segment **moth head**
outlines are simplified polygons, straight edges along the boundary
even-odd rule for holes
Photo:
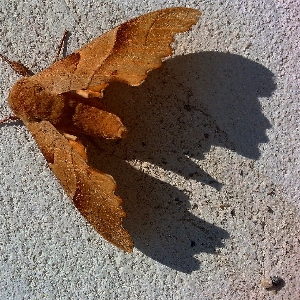
[[[9,95],[8,101],[11,108],[15,115],[21,119],[26,120],[33,116],[37,108],[37,105],[46,94],[45,88],[38,82],[33,79],[33,77],[26,77],[18,81],[12,88]]]

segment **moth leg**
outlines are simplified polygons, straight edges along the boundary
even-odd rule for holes
[[[58,47],[57,52],[55,58],[53,62],[54,63],[58,60],[63,46],[65,44],[69,34],[69,31],[67,30],[65,30],[62,38]]]
[[[87,161],[87,153],[86,148],[82,143],[80,139],[76,136],[66,133],[62,133],[74,150],[86,161]]]
[[[76,94],[82,97],[87,99],[94,98],[102,98],[103,96],[103,91],[100,92],[91,90],[78,90],[77,89]]]
[[[92,88],[88,89],[86,89],[76,90],[75,93],[80,96],[87,99],[94,98],[102,98],[103,96],[103,92],[105,88],[109,85],[108,83],[104,83],[97,86],[93,86]]]
[[[4,61],[9,64],[12,69],[17,73],[22,76],[29,77],[29,76],[33,76],[34,74],[33,72],[29,70],[29,69],[19,62],[14,61],[10,61],[8,58],[1,54],[0,53],[0,58]]]
[[[18,118],[17,116],[12,114],[13,115],[8,116],[8,117],[1,120],[0,119],[0,124],[7,122],[11,120],[19,120],[19,116]]]

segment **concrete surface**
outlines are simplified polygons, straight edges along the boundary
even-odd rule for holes
[[[174,1],[83,1],[79,0],[51,1],[2,1],[0,7],[0,52],[14,60],[20,60],[36,73],[52,63],[58,42],[65,28],[71,31],[66,51],[68,55],[93,38],[130,18],[157,9],[174,6],[186,6],[198,8],[204,13],[199,22],[190,32],[178,35],[174,47],[174,58],[167,60],[163,68],[151,73],[143,86],[134,88],[119,84],[111,85],[107,91],[109,103],[131,131],[122,144],[102,144],[94,163],[101,169],[113,175],[118,183],[117,193],[123,198],[128,217],[124,223],[135,241],[134,253],[126,254],[109,244],[90,228],[66,196],[51,172],[26,127],[19,121],[0,126],[0,200],[1,235],[0,242],[0,299],[296,299],[300,299],[299,172],[299,1]],[[18,77],[7,65],[0,62],[1,84],[1,119],[11,113],[7,103],[9,90]],[[279,276],[283,281],[277,292],[264,290],[259,281],[267,276]]]

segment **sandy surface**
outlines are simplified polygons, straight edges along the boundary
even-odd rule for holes
[[[36,73],[52,63],[58,43],[65,29],[72,31],[64,54],[69,54],[97,36],[131,18],[156,9],[175,6],[187,6],[200,9],[203,13],[198,24],[189,32],[178,35],[174,44],[174,56],[166,61],[162,68],[149,74],[148,79],[138,88],[115,83],[106,90],[106,101],[119,116],[130,130],[128,137],[119,144],[102,144],[95,162],[99,169],[114,176],[118,184],[117,194],[122,197],[127,215],[124,225],[133,237],[135,247],[132,254],[127,254],[106,242],[85,221],[62,190],[25,126],[19,121],[0,125],[0,202],[1,233],[0,244],[0,299],[296,299],[300,298],[299,279],[300,275],[299,160],[299,1],[149,1],[140,5],[133,1],[47,1],[46,5],[38,1],[0,1],[1,29],[0,53],[14,60],[20,60]],[[1,119],[11,114],[7,102],[9,90],[19,77],[6,64],[0,62],[1,86]],[[278,276],[283,280],[276,290],[266,291],[259,281],[268,276]]]

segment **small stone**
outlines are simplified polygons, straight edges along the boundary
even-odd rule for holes
[[[282,279],[280,277],[276,276],[271,276],[270,278],[272,282],[273,285],[276,286],[280,286],[278,285],[282,284]]]
[[[245,50],[249,49],[252,45],[252,44],[253,43],[250,42],[246,43],[245,48]]]
[[[241,38],[240,37],[240,36],[239,32],[233,32],[233,36],[237,39]]]
[[[228,203],[224,203],[220,205],[220,207],[223,211],[226,207],[230,207],[230,205]]]
[[[194,203],[192,207],[192,209],[198,209],[198,204]]]
[[[267,277],[261,280],[261,285],[266,289],[268,289],[272,287],[273,285],[271,278],[272,277]]]
[[[184,107],[185,110],[190,111],[192,110],[192,108],[189,104],[185,104]]]
[[[263,279],[262,278],[261,284],[265,289],[272,290],[279,290],[281,286],[285,284],[284,283],[283,279],[277,276],[269,276],[271,277],[267,277]]]

